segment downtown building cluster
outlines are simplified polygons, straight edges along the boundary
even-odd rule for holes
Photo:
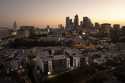
[[[66,24],[65,29],[70,32],[77,31],[81,31],[88,32],[92,29],[90,28],[93,28],[93,25],[91,21],[88,17],[83,17],[83,18],[82,22],[81,20],[79,24],[79,19],[78,15],[75,15],[74,20],[74,22],[71,18],[70,20],[70,17],[66,17]]]
[[[0,75],[4,75],[2,76],[6,78],[0,78],[0,79],[13,80],[13,78],[12,74],[15,74],[14,78],[18,79],[19,80],[23,82],[21,83],[41,83],[46,80],[49,79],[53,78],[63,73],[71,72],[85,66],[99,66],[99,68],[95,68],[98,72],[100,67],[100,66],[111,70],[118,66],[109,63],[112,63],[117,62],[114,64],[120,64],[124,62],[125,58],[125,49],[124,45],[125,37],[125,27],[120,27],[120,25],[115,23],[112,27],[110,23],[105,23],[101,24],[97,23],[93,24],[91,21],[91,19],[87,17],[83,17],[82,21],[80,23],[79,20],[79,16],[77,15],[76,14],[73,21],[70,17],[66,17],[66,24],[64,28],[61,24],[57,27],[59,28],[53,28],[49,26],[48,26],[44,28],[37,28],[33,26],[22,26],[18,27],[15,21],[12,29],[4,28],[0,28],[0,55],[1,53],[0,60],[0,67],[1,65]]]

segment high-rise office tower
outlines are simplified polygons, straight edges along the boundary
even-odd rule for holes
[[[13,24],[13,28],[16,29],[17,29],[17,25],[16,20]]]
[[[100,26],[100,24],[96,22],[95,24],[95,28],[99,28]]]
[[[66,28],[69,28],[70,24],[70,17],[66,17]]]
[[[69,18],[71,17],[66,17],[66,25],[65,29],[68,31],[73,31],[73,24],[72,19]]]
[[[79,18],[77,14],[76,13],[74,20],[74,26],[76,29],[79,25]]]
[[[83,27],[87,28],[91,28],[93,25],[91,21],[88,17],[83,17]]]
[[[120,29],[120,24],[114,24],[113,27],[115,29]]]

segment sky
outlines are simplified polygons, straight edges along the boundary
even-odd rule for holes
[[[81,21],[83,16],[87,16],[91,19],[93,23],[95,22],[104,23],[108,23],[125,25],[125,0],[0,0],[0,26],[12,26],[13,22],[16,21],[19,26],[24,25],[43,26],[50,25],[54,26],[60,24],[65,24],[65,17],[67,16],[71,16],[69,17],[74,18],[75,14],[78,14]]]

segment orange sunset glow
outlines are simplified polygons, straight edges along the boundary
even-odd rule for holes
[[[65,24],[65,18],[66,16],[70,16],[73,18],[75,14],[78,14],[81,20],[83,16],[87,16],[91,18],[93,23],[94,22],[105,23],[105,22],[112,23],[112,24],[117,23],[123,25],[125,25],[125,12],[124,5],[125,1],[123,0],[1,0],[0,3],[0,13],[1,11],[0,18],[0,25],[3,26],[9,26],[16,20],[19,25],[23,25],[27,24],[28,25],[43,26],[50,25],[54,26],[60,24],[66,25]]]

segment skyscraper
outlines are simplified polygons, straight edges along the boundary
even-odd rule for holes
[[[76,13],[74,20],[74,27],[77,28],[78,28],[79,24],[79,18],[77,14]]]
[[[118,29],[120,29],[120,25],[119,24],[115,24],[114,23],[113,28]]]
[[[83,17],[83,27],[87,28],[91,28],[93,25],[91,21],[88,17]]]
[[[16,20],[13,24],[13,28],[16,29],[17,29],[17,25]]]
[[[73,29],[73,24],[72,19],[69,18],[71,17],[66,17],[66,25],[65,29],[68,31],[71,31],[72,33]]]
[[[66,17],[66,27],[67,29],[70,25],[70,17]]]
[[[11,35],[15,35],[13,36],[17,35],[17,25],[16,21],[14,21],[12,30]]]
[[[109,34],[111,29],[112,28],[110,23],[105,23],[101,24],[101,32],[107,34]]]
[[[85,17],[84,16],[82,22],[81,20],[80,29],[84,32],[85,32],[89,33],[92,29],[93,25],[90,19],[91,18]]]

